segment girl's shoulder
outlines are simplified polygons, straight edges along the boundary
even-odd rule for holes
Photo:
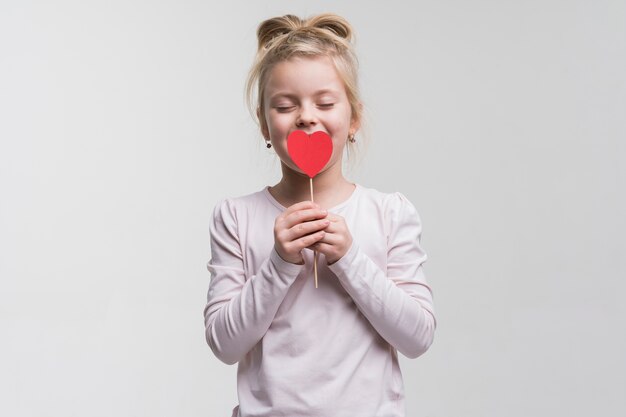
[[[367,199],[377,206],[383,209],[383,212],[386,212],[410,209],[415,209],[414,205],[404,193],[399,191],[383,191],[373,188],[360,185],[361,193],[361,198]]]
[[[246,194],[240,194],[228,196],[222,196],[217,200],[216,205],[225,204],[240,206],[250,204],[254,204],[263,198],[264,189]]]
[[[216,202],[213,209],[213,217],[215,218],[235,220],[238,216],[238,214],[247,211],[251,208],[256,207],[266,199],[264,195],[264,190],[262,190],[250,193],[233,196],[227,196],[219,198]]]
[[[413,203],[403,192],[397,191],[382,191],[372,188],[361,186],[361,197],[359,203],[359,212],[367,211],[372,214],[377,213],[389,234],[394,233],[399,230],[408,229],[415,226],[421,229],[422,219],[416,207]]]

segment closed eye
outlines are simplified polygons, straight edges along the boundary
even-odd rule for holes
[[[334,103],[326,103],[324,104],[320,104],[319,106],[323,108],[332,108],[334,105]]]

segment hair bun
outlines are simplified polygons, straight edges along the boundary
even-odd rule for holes
[[[281,35],[289,33],[303,26],[303,21],[297,16],[288,14],[283,16],[271,18],[264,21],[260,24],[257,30],[258,46],[259,51],[275,38]]]
[[[323,13],[325,14],[316,15],[306,22],[307,26],[314,27],[331,31],[336,35],[348,41],[351,41],[354,35],[352,28],[348,21],[342,17],[331,13]]]
[[[274,39],[282,35],[288,34],[297,30],[311,28],[325,30],[349,42],[353,39],[354,33],[351,26],[347,20],[340,16],[330,13],[323,13],[304,20],[294,15],[288,14],[283,16],[271,18],[264,21],[260,24],[257,30],[258,48],[259,51],[268,45]]]

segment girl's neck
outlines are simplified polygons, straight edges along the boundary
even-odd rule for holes
[[[313,180],[313,187],[314,201],[322,207],[327,209],[335,206],[348,199],[354,190],[356,186],[344,178],[340,168],[340,164],[336,164],[315,176]],[[281,164],[283,176],[280,182],[269,189],[270,192],[276,200],[284,206],[288,207],[298,202],[302,201],[311,200],[310,183],[310,179],[307,175],[296,172],[283,164]]]

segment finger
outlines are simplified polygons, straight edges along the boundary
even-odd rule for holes
[[[333,246],[334,246],[341,242],[341,236],[336,234],[331,233],[325,230],[325,233],[323,238],[320,242],[328,245]]]
[[[288,216],[297,211],[300,210],[312,209],[319,208],[319,205],[311,201],[307,200],[305,201],[301,201],[297,203],[290,206],[277,217],[276,220],[286,219]]]
[[[325,230],[329,233],[343,233],[343,231],[347,230],[347,226],[343,220],[342,218],[336,218],[330,217],[330,212],[329,215],[324,218],[324,220],[329,220],[329,224],[328,225],[324,230]]]
[[[288,228],[292,228],[293,226],[301,223],[324,218],[327,216],[327,212],[325,210],[318,208],[310,208],[308,209],[302,209],[291,213],[287,215],[284,219],[284,227]]]
[[[342,229],[341,225],[336,222],[334,222],[331,220],[329,220],[329,222],[327,226],[323,229],[327,232],[327,234],[339,233]]]
[[[334,223],[338,223],[345,222],[345,219],[341,216],[334,213],[328,212],[328,215],[325,217],[328,219],[332,222]]]
[[[330,233],[326,232],[323,237],[314,243],[310,245],[310,249],[319,251],[322,244],[326,248],[338,247],[342,242],[342,236],[334,235]]]
[[[292,244],[297,247],[298,251],[303,249],[311,246],[324,237],[325,233],[323,230],[307,235],[293,241]]]
[[[305,200],[294,204],[290,206],[283,212],[283,216],[287,216],[296,211],[304,209],[306,209],[315,208],[319,206],[315,203],[309,200]]]
[[[319,219],[312,221],[306,221],[295,225],[288,230],[288,240],[295,240],[306,235],[314,233],[321,230],[325,230],[329,226],[330,222],[325,219]]]
[[[317,242],[314,244],[309,246],[309,249],[319,252],[321,252],[328,253],[333,247],[333,246],[323,242]]]

